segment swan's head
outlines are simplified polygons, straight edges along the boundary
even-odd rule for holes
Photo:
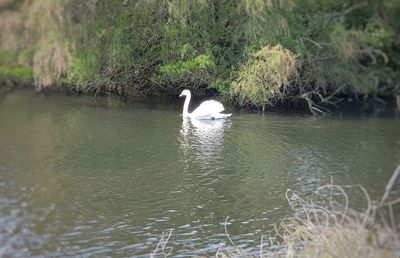
[[[180,97],[186,96],[190,96],[191,94],[189,90],[185,89],[186,90],[183,90],[179,96]]]

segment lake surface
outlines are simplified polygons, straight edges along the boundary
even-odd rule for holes
[[[227,229],[235,243],[250,252],[258,247],[262,233],[267,236],[273,229],[272,225],[284,217],[293,214],[285,198],[287,188],[302,196],[331,181],[340,184],[362,184],[375,199],[382,193],[384,186],[400,159],[400,119],[395,116],[334,116],[323,118],[296,115],[260,114],[235,114],[225,122],[218,121],[200,122],[183,121],[180,115],[182,100],[176,99],[177,105],[157,105],[151,109],[145,105],[133,104],[127,107],[107,108],[105,104],[119,106],[111,100],[87,97],[40,96],[28,91],[19,91],[0,97],[0,256],[25,257],[29,256],[62,257],[90,256],[105,257],[148,256],[155,249],[163,232],[173,231],[167,246],[173,247],[172,253],[179,256],[215,254],[221,243],[228,243],[224,228],[224,222],[228,215]]]

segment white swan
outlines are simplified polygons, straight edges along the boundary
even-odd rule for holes
[[[226,114],[220,113],[225,110],[224,109],[223,105],[219,102],[214,100],[210,100],[202,102],[193,112],[189,113],[188,110],[189,105],[191,98],[191,92],[188,90],[183,90],[179,97],[186,96],[185,102],[184,103],[182,116],[185,117],[195,118],[200,120],[203,119],[211,119],[213,120],[218,119],[222,119],[230,116],[233,114]]]

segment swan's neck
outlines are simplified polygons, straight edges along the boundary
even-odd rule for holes
[[[183,108],[183,113],[181,114],[185,117],[189,116],[190,115],[188,111],[189,104],[191,99],[191,95],[190,94],[186,96]]]

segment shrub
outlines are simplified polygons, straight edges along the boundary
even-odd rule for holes
[[[204,78],[192,78],[189,80],[194,81],[197,79],[204,79],[207,75],[215,66],[213,60],[207,55],[199,55],[187,61],[179,61],[172,63],[160,66],[160,71],[165,78],[172,80],[178,80],[184,77],[202,77]]]
[[[396,36],[396,35],[392,28],[384,23],[383,21],[375,21],[373,22],[368,24],[366,29],[365,42],[369,45],[375,48],[380,49],[385,49],[389,48],[393,45],[395,44]]]
[[[75,85],[79,88],[84,88],[85,84],[92,81],[96,78],[100,68],[100,57],[98,53],[96,47],[95,49],[82,51],[80,52],[76,51],[71,59],[69,66],[69,70],[68,74],[67,81],[68,82]]]
[[[258,52],[244,65],[239,70],[237,78],[232,85],[232,94],[238,97],[239,102],[242,104],[250,104],[258,106],[270,105],[289,97],[289,87],[296,79],[297,74],[296,61],[296,56],[290,51],[279,45],[274,46],[267,46],[263,48]]]

